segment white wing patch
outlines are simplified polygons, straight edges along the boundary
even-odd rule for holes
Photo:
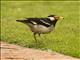
[[[37,23],[33,21],[31,21],[35,26]]]
[[[42,22],[48,25],[50,25],[50,24],[42,20],[39,20]]]

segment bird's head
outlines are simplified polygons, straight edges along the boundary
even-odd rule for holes
[[[52,15],[49,15],[48,18],[53,21],[63,19],[65,18],[61,16]]]

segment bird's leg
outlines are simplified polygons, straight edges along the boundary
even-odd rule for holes
[[[39,32],[38,36],[39,34],[39,37],[43,39],[43,38]],[[44,38],[45,38],[45,37],[44,36]]]
[[[39,34],[38,34],[40,38],[41,36],[40,32]]]
[[[38,33],[39,37],[42,38],[41,33]]]
[[[38,33],[39,37],[42,38],[41,33]]]
[[[37,43],[36,34],[37,33],[34,33],[34,38]]]

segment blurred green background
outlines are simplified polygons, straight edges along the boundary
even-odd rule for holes
[[[0,0],[3,1],[80,1],[80,0]]]
[[[64,1],[55,1],[51,2],[45,1],[47,2],[43,1],[40,2],[36,1],[31,2],[29,1],[11,1],[13,2],[9,1],[2,1],[1,4],[1,39],[2,41],[6,41],[10,43],[17,44],[25,47],[34,48],[45,50],[50,50],[54,51],[68,55],[76,57],[80,57],[80,33],[79,35],[80,31],[80,24],[79,17],[80,19],[79,10],[80,2],[76,2]],[[38,41],[37,46],[36,45],[35,40],[34,40],[32,32],[29,30],[28,26],[27,26],[24,24],[16,22],[17,19],[21,19],[27,17],[25,18],[30,17],[46,17],[51,14],[55,14],[56,15],[63,16],[64,18],[64,20],[59,20],[56,25],[55,29],[56,30],[50,33],[51,34],[46,34],[42,35],[42,38],[37,37]]]

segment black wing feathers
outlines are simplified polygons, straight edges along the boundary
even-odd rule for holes
[[[26,23],[24,24],[30,23],[34,25],[37,24],[38,25],[42,25],[48,27],[52,25],[53,24],[51,20],[48,18],[27,18],[23,20],[17,20],[15,21]]]
[[[33,22],[37,23],[39,25],[43,25],[47,27],[48,27],[52,25],[52,21],[50,19],[46,18],[27,18],[28,22],[31,22],[29,23]]]

